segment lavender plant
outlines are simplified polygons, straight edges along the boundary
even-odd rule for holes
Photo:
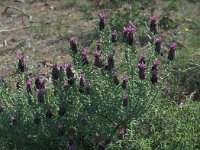
[[[3,77],[0,83],[0,117],[1,121],[0,128],[2,136],[1,137],[4,141],[5,146],[11,149],[41,149],[68,149],[72,150],[77,149],[105,149],[114,143],[120,141],[122,142],[126,137],[127,130],[133,120],[139,120],[158,102],[159,98],[162,94],[162,89],[165,84],[165,79],[169,76],[170,61],[163,63],[155,60],[160,59],[164,60],[168,58],[162,58],[154,53],[154,46],[150,43],[147,54],[139,60],[137,56],[137,50],[135,44],[137,37],[135,36],[136,28],[132,23],[123,29],[125,42],[121,45],[124,51],[123,54],[122,64],[116,64],[116,56],[113,50],[117,41],[117,32],[111,32],[110,24],[105,25],[106,13],[101,13],[99,26],[100,32],[100,37],[96,52],[94,54],[94,62],[85,47],[82,51],[75,36],[70,39],[70,47],[73,60],[73,64],[55,64],[52,68],[52,87],[45,87],[45,81],[38,75],[34,78],[30,76],[26,76],[24,56],[19,58],[18,68],[22,73],[18,74],[21,84],[20,88],[5,87]],[[174,59],[174,53],[175,49],[172,45],[170,48],[168,59]],[[156,33],[156,30],[152,24],[150,30]],[[162,74],[159,69],[161,65],[164,67]],[[33,86],[33,81],[35,84],[35,89]],[[153,67],[150,66],[153,61]]]

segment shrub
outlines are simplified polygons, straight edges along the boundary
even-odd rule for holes
[[[165,85],[166,79],[170,74],[169,70],[175,55],[175,47],[173,47],[173,59],[167,60],[167,54],[162,55],[155,53],[155,40],[157,36],[157,30],[152,32],[148,30],[150,38],[147,50],[139,53],[137,49],[137,37],[135,36],[136,28],[131,22],[124,30],[124,43],[120,43],[120,48],[123,49],[121,62],[117,59],[114,51],[117,41],[112,42],[112,33],[111,28],[106,21],[107,14],[102,12],[103,18],[100,16],[99,32],[100,38],[94,57],[94,64],[87,54],[87,49],[83,48],[78,44],[78,40],[75,36],[70,39],[70,43],[71,55],[73,59],[73,64],[55,64],[52,68],[52,86],[45,87],[43,80],[36,76],[34,86],[33,81],[33,76],[26,75],[26,70],[29,64],[25,64],[25,58],[22,54],[19,59],[18,69],[18,76],[21,86],[13,87],[12,79],[9,79],[9,84],[5,86],[5,79],[1,77],[0,88],[0,96],[1,100],[0,107],[0,121],[1,119],[0,129],[1,135],[0,140],[2,145],[8,149],[76,149],[102,149],[109,148],[114,143],[119,143],[118,148],[124,148],[123,140],[127,138],[125,137],[130,126],[133,121],[139,121],[158,103]],[[154,21],[154,30],[157,25]]]

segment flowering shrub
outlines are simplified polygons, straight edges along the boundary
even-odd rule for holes
[[[166,79],[169,75],[171,60],[174,60],[176,46],[173,42],[170,46],[168,58],[165,53],[163,56],[159,55],[161,48],[161,38],[156,39],[158,30],[155,22],[155,17],[151,18],[150,30],[148,31],[156,43],[150,41],[146,52],[138,53],[136,44],[137,38],[135,34],[136,30],[136,26],[131,23],[126,27],[124,27],[123,33],[124,43],[120,43],[123,50],[122,57],[122,62],[116,61],[116,57],[114,49],[118,41],[118,33],[115,31],[112,32],[108,22],[106,21],[108,14],[104,12],[99,15],[100,20],[99,25],[99,30],[100,38],[94,56],[89,56],[87,48],[83,48],[78,44],[78,40],[74,35],[70,40],[71,55],[73,59],[73,64],[54,64],[52,67],[52,86],[45,86],[45,81],[38,75],[34,77],[25,74],[29,64],[25,64],[25,59],[24,55],[20,55],[17,69],[19,81],[14,88],[13,83],[6,85],[5,79],[1,76],[0,85],[0,123],[1,140],[8,149],[66,149],[74,150],[75,149],[104,149],[113,143],[120,142],[123,146],[122,142],[126,137],[127,131],[132,121],[141,119],[159,100],[159,98],[162,94],[162,90],[165,85]]]

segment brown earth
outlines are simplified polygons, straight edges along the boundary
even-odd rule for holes
[[[91,46],[91,43],[95,43],[96,37],[96,27],[98,22],[98,18],[97,14],[101,11],[99,8],[102,4],[102,0],[91,1],[87,0],[15,0],[6,0],[4,3],[0,1],[1,2],[0,9],[0,50],[0,74],[6,76],[16,74],[15,64],[17,60],[17,55],[21,54],[25,54],[29,72],[34,74],[38,73],[48,77],[52,64],[57,63],[67,63],[71,62],[71,58],[69,55],[69,39],[72,35],[76,35],[82,46]],[[199,11],[198,7],[191,3],[184,1],[183,7],[180,10],[176,15],[172,15],[172,19],[179,20],[185,18],[192,20],[195,18]],[[168,2],[160,0],[156,0],[157,6],[156,10],[154,14],[159,16],[163,12],[162,8],[166,6]],[[115,8],[113,11],[122,12],[130,7],[127,3],[119,8]],[[150,11],[145,9],[142,13],[149,16]],[[185,44],[186,41],[182,35],[179,40]],[[183,32],[184,28],[184,24],[179,27],[180,32]]]
[[[97,20],[96,13],[91,14],[92,19],[88,19],[83,12],[77,9],[72,7],[66,8],[67,7],[63,0],[50,0],[43,2],[44,1],[26,2],[18,2],[14,1],[7,1],[6,4],[0,7],[0,23],[0,58],[1,62],[0,69],[0,74],[5,76],[15,74],[15,69],[14,65],[17,60],[17,55],[24,53],[26,57],[26,62],[28,65],[30,72],[35,72],[46,75],[50,70],[51,65],[54,63],[68,63],[71,61],[71,57],[69,55],[69,45],[68,43],[69,39],[72,35],[76,35],[84,43],[80,43],[84,46],[88,45],[88,43],[92,42]],[[6,9],[7,5],[10,8]]]

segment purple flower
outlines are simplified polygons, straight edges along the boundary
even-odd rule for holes
[[[115,72],[113,76],[114,78],[114,82],[117,86],[119,83],[119,76],[117,72]]]
[[[115,55],[112,54],[108,56],[107,60],[107,64],[106,69],[110,70],[113,69],[115,64],[113,56]]]
[[[17,122],[17,117],[18,116],[15,115],[11,116],[11,122],[14,124],[18,123]]]
[[[170,60],[174,60],[175,58],[176,44],[175,42],[170,44],[170,49],[168,55],[168,59]]]
[[[118,38],[118,34],[116,30],[114,30],[113,32],[112,30],[112,34],[111,41],[114,43],[116,43]]]
[[[159,54],[161,53],[161,51],[162,45],[161,47],[162,40],[161,36],[160,36],[156,38],[155,45],[155,52]]]
[[[101,12],[99,15],[100,22],[99,23],[99,28],[101,32],[105,27],[106,21],[108,14],[105,12]]]
[[[136,28],[134,24],[133,23],[129,23],[127,27],[126,28],[125,26],[123,31],[125,35],[129,34],[130,32],[132,34],[136,32]]]
[[[66,67],[66,74],[68,79],[68,83],[69,85],[73,85],[75,81],[74,77],[74,73],[72,71],[72,65],[71,64],[67,64]]]
[[[72,138],[70,138],[69,141],[69,150],[76,150],[75,140]]]
[[[121,128],[119,131],[119,132],[118,136],[119,140],[123,140],[125,138],[126,130],[125,128]]]
[[[41,118],[40,120],[39,116],[35,115],[37,116],[35,116],[33,121],[35,125],[39,125],[41,122]]]
[[[80,122],[82,126],[86,126],[87,124],[88,119],[87,118],[87,114],[86,116],[85,114],[81,116],[80,121]]]
[[[157,23],[157,17],[155,16],[151,16],[150,19],[150,31],[154,33],[157,33],[157,26],[156,21]]]
[[[41,79],[39,75],[36,75],[35,80],[35,85],[37,89],[41,89],[40,88],[41,84],[40,86],[41,82]]]
[[[64,116],[66,112],[66,109],[64,105],[62,105],[64,104],[60,105],[58,112],[59,116]]]
[[[0,100],[0,113],[2,113],[4,108],[4,106],[2,102]]]
[[[74,73],[72,71],[72,64],[67,64],[66,67],[66,74],[68,79],[73,79],[74,77]]]
[[[153,63],[152,69],[150,70],[155,70],[153,69],[158,70],[158,66],[160,63],[160,61],[156,60],[154,60]]]
[[[102,52],[101,50],[97,51],[95,53],[95,60],[94,65],[97,67],[102,67],[103,65],[101,58]]]
[[[139,71],[138,72],[140,80],[144,80],[145,78],[145,71],[147,67],[146,64],[144,64],[143,60],[142,62],[138,64]]]
[[[32,87],[31,89],[32,84],[32,80],[29,78],[27,78],[26,85],[27,92],[30,94],[32,94]]]
[[[88,64],[89,64],[88,56],[88,52],[87,48],[84,48],[81,53],[83,60],[83,65]]]
[[[45,116],[46,114],[46,118],[50,118],[48,119],[52,118],[53,114],[52,115],[52,110],[49,108],[46,112]]]
[[[126,27],[124,27],[124,32],[123,30],[124,34],[124,37],[126,41],[129,45],[133,45],[134,41],[134,34],[136,31],[136,27],[132,24],[134,23],[128,23],[130,24]]]
[[[78,44],[76,36],[74,36],[70,38],[70,42],[71,50],[72,52],[77,53],[78,49]]]
[[[44,97],[46,92],[45,89],[39,89],[37,97],[38,101],[38,102],[43,103],[44,101]]]
[[[52,80],[57,80],[59,77],[59,71],[56,64],[54,66],[53,64],[52,71]]]
[[[45,89],[45,85],[46,81],[45,80],[41,80],[40,84],[40,88],[43,89]]]
[[[80,77],[80,86],[83,87],[84,87],[85,81],[85,73],[81,72]]]
[[[87,57],[88,56],[88,52],[87,48],[84,48],[81,53],[82,57]]]
[[[125,94],[122,99],[123,101],[123,106],[126,107],[128,106],[128,102],[129,96],[128,94]]]
[[[63,136],[65,132],[65,126],[63,124],[59,124],[58,127],[58,134],[59,136]]]
[[[18,70],[22,72],[26,71],[25,70],[25,63],[24,58],[25,60],[24,55],[19,55],[18,58]]]
[[[45,89],[45,80],[42,80],[38,74],[35,78],[35,85],[37,89]]]
[[[123,89],[127,89],[128,85],[128,76],[124,76],[123,78],[122,87]]]
[[[106,146],[106,144],[105,140],[100,140],[98,144],[99,146],[99,150],[105,150]]]
[[[151,80],[152,84],[158,83],[157,82],[158,78],[157,74],[158,76],[157,71],[157,69],[153,69],[151,72]]]
[[[139,61],[139,63],[142,63],[142,61],[145,65],[146,61],[145,63],[145,58],[146,57],[142,56]]]

